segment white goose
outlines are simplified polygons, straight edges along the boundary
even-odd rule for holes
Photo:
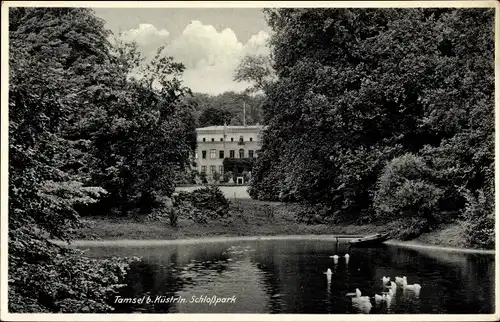
[[[344,254],[345,259],[347,265],[349,263],[350,255],[349,254],[345,254],[345,256]]]

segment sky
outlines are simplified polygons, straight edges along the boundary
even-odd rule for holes
[[[122,39],[129,41],[136,41],[142,53],[147,57],[152,57],[159,46],[166,45],[166,53],[186,66],[186,70],[183,75],[184,85],[190,87],[195,92],[217,94],[227,91],[243,91],[249,84],[233,82],[234,71],[244,55],[268,54],[267,40],[270,32],[261,9],[255,8],[208,8],[204,9],[192,8],[94,8],[96,15],[106,21],[106,27],[116,34],[122,33]]]

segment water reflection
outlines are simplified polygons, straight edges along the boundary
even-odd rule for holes
[[[372,305],[368,313],[455,313],[492,313],[494,300],[494,256],[404,249],[393,246],[369,249],[348,249],[347,244],[316,241],[305,241],[267,240],[268,241],[233,242],[142,247],[93,247],[88,250],[88,255],[98,257],[125,256],[142,256],[143,260],[133,265],[127,278],[127,286],[122,289],[119,295],[125,298],[147,296],[151,298],[185,298],[186,302],[171,302],[132,304],[115,304],[118,313],[142,312],[227,313],[366,313],[367,302],[357,303],[353,297],[345,295],[359,289],[363,296],[368,296]],[[421,287],[420,295],[399,285],[387,301],[390,290],[381,279],[385,276],[394,281],[396,276],[406,276],[408,284],[419,283]],[[206,303],[189,303],[191,299],[205,296],[236,297],[235,303],[220,303],[214,306]],[[375,293],[383,297],[375,301]],[[330,257],[336,254],[340,257],[335,260]],[[330,268],[331,274],[325,274]]]

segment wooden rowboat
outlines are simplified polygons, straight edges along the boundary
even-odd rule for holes
[[[349,242],[350,246],[355,247],[370,247],[379,246],[384,242],[389,239],[389,234],[385,233],[387,234],[378,234],[366,236],[361,238],[357,238],[350,241]]]

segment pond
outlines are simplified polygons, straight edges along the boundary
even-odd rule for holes
[[[347,243],[317,240],[253,240],[249,241],[237,241],[189,243],[178,243],[167,245],[133,246],[97,246],[85,247],[88,256],[99,258],[118,256],[139,256],[143,259],[132,266],[127,278],[127,285],[121,291],[119,300],[114,300],[117,313],[263,313],[338,314],[354,313],[433,314],[443,313],[454,314],[494,314],[494,255],[423,250],[416,250],[387,245],[381,248],[359,249],[348,249]],[[374,296],[390,290],[381,282],[384,276],[390,277],[393,282],[396,276],[406,276],[408,284],[418,283],[422,286],[419,293],[399,285],[390,301],[375,301]],[[357,287],[364,296],[369,296],[370,308],[359,304],[357,298],[346,294],[355,292]],[[150,303],[117,303],[131,299],[146,299]],[[329,256],[339,254],[338,262]],[[349,253],[349,260],[344,257],[344,253]],[[330,278],[324,272],[331,270]],[[210,302],[218,299],[219,303]]]

